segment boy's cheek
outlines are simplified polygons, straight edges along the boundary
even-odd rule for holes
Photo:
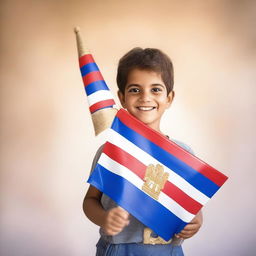
[[[125,97],[123,93],[119,91],[118,92],[118,97],[121,104],[123,108],[126,108],[125,103]]]

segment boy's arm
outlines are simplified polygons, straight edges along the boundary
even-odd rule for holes
[[[90,186],[85,196],[83,203],[83,210],[86,216],[94,223],[99,226],[103,226],[104,219],[106,214],[100,202],[102,194],[99,190],[92,186]]]
[[[94,223],[99,226],[103,228],[104,232],[108,235],[115,235],[122,231],[125,226],[129,224],[129,220],[128,219],[129,215],[125,210],[120,207],[116,207],[111,209],[107,211],[105,211],[100,202],[102,194],[99,190],[92,186],[90,186],[85,196],[83,203],[83,209],[86,216]]]
[[[190,223],[185,226],[185,227],[180,233],[175,235],[177,238],[181,238],[186,239],[191,237],[196,234],[199,230],[203,222],[203,218],[202,211],[199,211],[199,212]]]

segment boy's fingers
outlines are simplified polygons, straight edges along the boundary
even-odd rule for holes
[[[192,237],[192,235],[180,235],[178,238],[186,239]]]
[[[196,232],[195,230],[191,231],[184,231],[184,230],[180,232],[179,235],[188,235],[192,234]]]
[[[121,211],[119,212],[123,212],[125,214],[129,215],[129,214],[125,209],[120,206],[115,207],[119,210]]]
[[[178,237],[186,238],[190,237],[199,231],[197,230],[199,229],[194,229],[192,230],[183,230],[175,236]]]
[[[117,229],[122,229],[129,224],[129,218],[128,220],[129,215],[126,211],[121,208],[115,207],[117,208],[113,208],[108,212],[106,222],[107,226],[111,228],[112,227],[119,228]]]
[[[115,235],[121,232],[122,229],[118,228],[109,228],[105,230],[106,234],[109,235]]]
[[[128,220],[124,220],[124,219],[118,216],[114,216],[113,218],[110,218],[109,223],[114,226],[119,227],[123,227],[127,225],[128,225],[129,221]]]
[[[184,231],[189,231],[193,230],[198,229],[198,224],[188,224],[188,226],[187,224],[181,232]]]
[[[120,232],[122,229],[122,227],[115,226],[111,225],[108,229],[110,229],[112,231],[116,232]]]
[[[184,239],[192,237],[196,232],[195,233],[193,232],[183,232],[185,233],[181,233],[174,235],[178,238],[183,238]]]
[[[109,222],[109,226],[111,227],[118,228],[123,228],[125,225],[125,223],[121,221],[113,220]]]
[[[116,208],[116,213],[122,218],[126,220],[129,218],[129,214],[126,210],[119,206],[117,207]]]

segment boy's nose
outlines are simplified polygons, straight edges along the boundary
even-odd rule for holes
[[[140,96],[140,101],[143,102],[147,102],[151,100],[150,93],[146,92],[142,92]]]

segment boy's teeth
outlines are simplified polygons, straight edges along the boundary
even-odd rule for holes
[[[154,107],[138,107],[139,111],[140,110],[148,111],[154,109]]]

